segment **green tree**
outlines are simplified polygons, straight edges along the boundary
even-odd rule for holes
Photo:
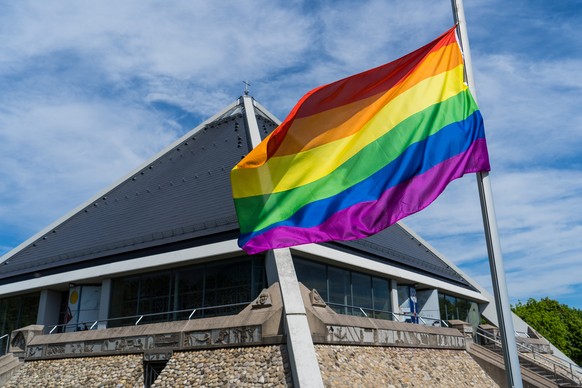
[[[554,300],[548,298],[544,298],[537,301],[534,299],[529,299],[524,305],[520,302],[512,307],[512,311],[548,340],[561,351],[579,365],[582,363],[582,310],[571,308]]]

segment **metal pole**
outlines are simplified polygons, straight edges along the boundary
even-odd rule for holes
[[[488,172],[481,172],[476,175],[480,199],[486,241],[492,280],[493,289],[500,333],[508,387],[523,387],[521,376],[511,309],[510,308],[500,243],[497,226],[490,179]],[[457,23],[460,42],[463,52],[467,82],[474,99],[477,100],[475,91],[467,29],[462,0],[451,0],[455,22]]]
[[[481,203],[485,233],[495,301],[505,366],[508,385],[510,387],[522,387],[522,383],[512,317],[509,301],[504,269],[493,203],[491,186],[488,173],[485,172],[477,174],[477,181]]]

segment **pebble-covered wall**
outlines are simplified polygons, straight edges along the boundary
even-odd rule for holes
[[[496,383],[488,376],[465,350],[445,350],[410,348],[355,346],[316,345],[316,351],[325,387],[384,387],[389,388],[400,387],[499,387]]]
[[[366,346],[326,345],[316,345],[316,351],[325,387],[498,387],[465,350],[447,350]],[[291,387],[292,383],[286,345],[227,348],[193,351],[175,352],[153,386],[173,388],[192,387]],[[143,387],[143,355],[116,356],[46,360],[26,362],[7,384],[6,388],[23,387]]]
[[[291,375],[288,360],[286,346],[282,345],[270,346],[246,347],[180,352],[174,354],[152,387],[166,387],[170,388],[187,387],[253,387],[257,386],[264,387],[283,387],[292,386]]]
[[[5,386],[5,388],[13,388],[17,387],[28,388],[36,387],[41,388],[73,387],[84,388],[91,387],[116,388],[143,387],[143,355],[131,355],[62,359],[33,361],[25,362]]]

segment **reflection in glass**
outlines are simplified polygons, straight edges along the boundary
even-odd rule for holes
[[[309,289],[316,289],[329,306],[338,313],[342,314],[373,317],[383,319],[392,319],[389,291],[389,279],[379,278],[366,274],[294,257],[294,264],[299,281]]]
[[[162,272],[151,273],[116,279],[112,281],[112,297],[110,305],[110,318],[133,317],[111,321],[108,326],[110,327],[134,324],[136,320],[135,316],[145,315],[140,323],[188,319],[195,309],[194,318],[232,314],[240,312],[247,304],[252,302],[267,285],[264,267],[264,256],[253,256],[226,261],[203,264]]]

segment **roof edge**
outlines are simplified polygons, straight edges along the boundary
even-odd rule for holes
[[[422,244],[446,264],[454,270],[468,282],[476,289],[483,294],[487,296],[491,300],[491,295],[473,279],[463,271],[459,267],[446,257],[429,243],[420,236],[409,227],[400,220],[397,224]]]
[[[257,109],[266,116],[274,122],[275,124],[279,125],[283,122],[280,120],[273,114],[262,105],[254,99],[253,98],[253,102],[256,109]]]

